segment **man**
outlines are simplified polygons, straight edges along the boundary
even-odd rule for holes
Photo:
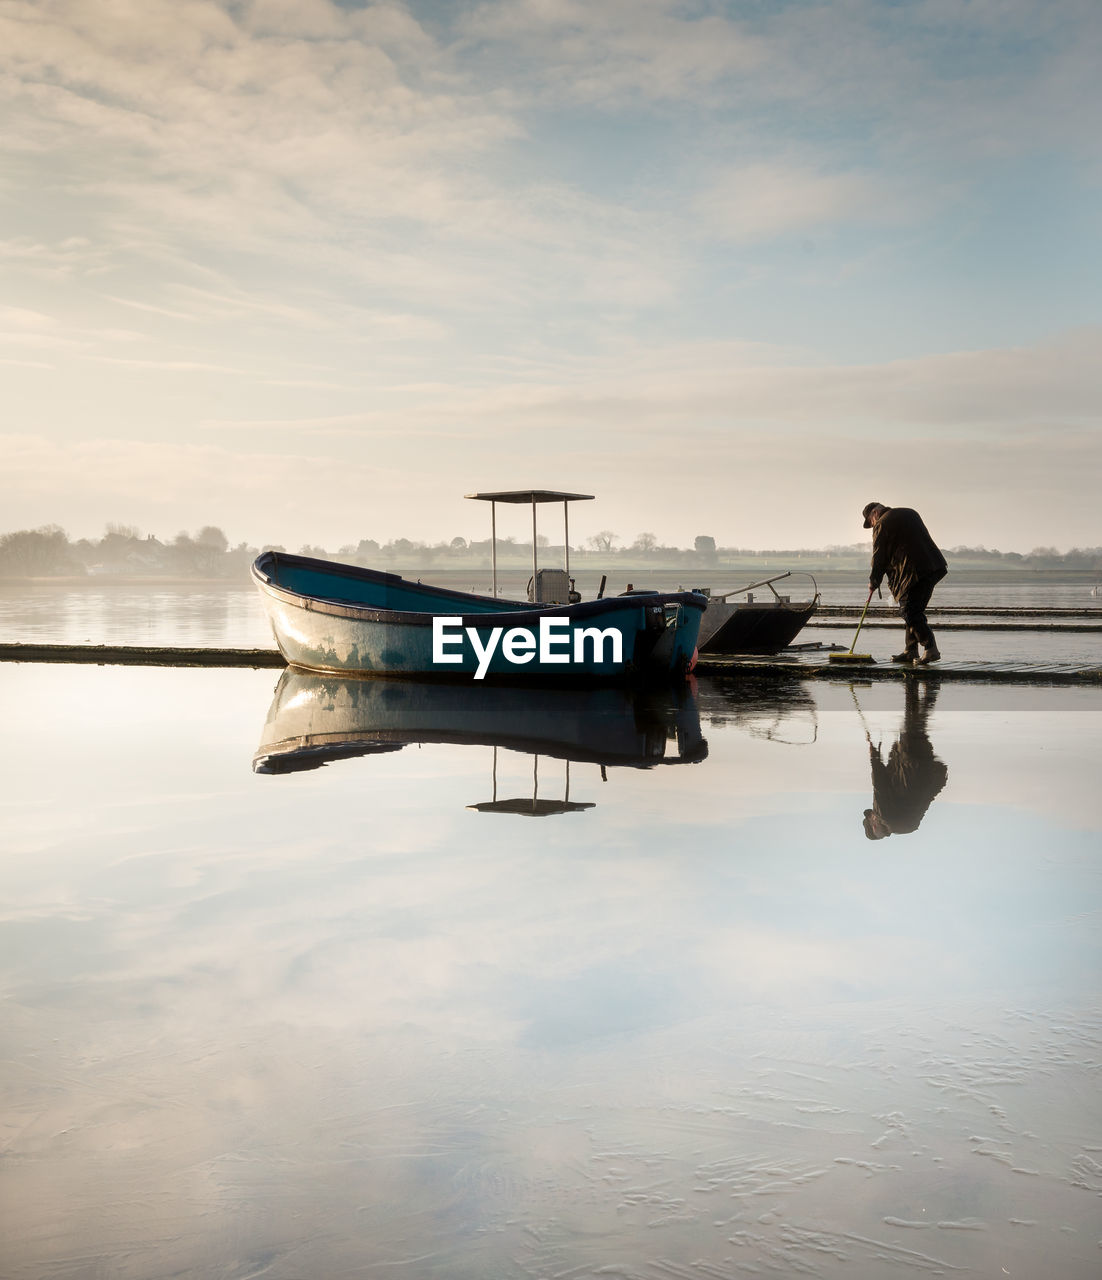
[[[872,592],[878,590],[885,574],[892,594],[897,603],[906,626],[904,651],[892,657],[895,662],[929,664],[941,658],[926,617],[926,609],[935,586],[948,571],[947,563],[917,512],[908,508],[893,508],[872,501],[863,508],[864,527],[873,529],[873,552],[869,585]],[[926,652],[919,657],[920,644]]]

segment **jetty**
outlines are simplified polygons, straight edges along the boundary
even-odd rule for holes
[[[893,663],[889,660],[860,663],[830,663],[829,654],[840,649],[825,646],[821,649],[769,656],[737,655],[701,655],[693,673],[702,676],[761,676],[844,681],[902,681],[906,680],[967,681],[983,683],[1003,682],[1034,685],[1073,684],[1102,686],[1102,665],[1067,662],[1012,662],[965,660],[943,660],[926,666]]]
[[[28,642],[0,644],[0,661],[35,663],[59,663],[175,667],[226,667],[283,668],[288,664],[276,649],[108,645],[88,645]]]
[[[1027,618],[1057,620],[1093,620],[1102,626],[1102,606],[1083,606],[1079,607],[1059,606],[1030,607],[976,606],[932,606],[925,609],[928,618],[978,618],[1006,621]],[[861,616],[863,605],[832,604],[820,606],[817,616],[829,618],[845,618]],[[877,604],[869,607],[867,615],[868,619],[884,618],[893,620],[899,626],[899,611],[897,607]]]
[[[1102,686],[1102,664],[1062,662],[1015,662],[947,660],[928,666],[910,666],[883,661],[857,664],[832,664],[828,657],[839,648],[826,645],[772,656],[734,655],[701,655],[693,671],[697,676],[753,677],[783,677],[791,679],[876,680],[901,681],[906,679],[1040,684],[1074,684]],[[242,668],[283,668],[288,664],[277,649],[58,644],[32,643],[0,643],[0,661],[28,663],[65,663],[169,667]]]

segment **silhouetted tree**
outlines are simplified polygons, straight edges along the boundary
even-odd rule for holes
[[[614,532],[607,530],[603,530],[588,538],[588,544],[598,551],[608,553],[612,551],[612,544],[619,537]]]
[[[180,531],[173,539],[168,549],[168,558],[170,566],[175,572],[183,574],[193,574],[197,572],[199,555],[194,542],[190,535],[185,531]]]
[[[109,523],[99,545],[99,559],[103,564],[120,569],[126,568],[130,556],[141,548],[144,541],[138,527]]]
[[[33,530],[17,531],[0,536],[0,576],[23,577],[63,575],[84,573],[84,568],[74,555],[66,533],[59,525],[49,525]]]
[[[214,551],[223,555],[229,548],[228,538],[220,528],[213,526],[204,526],[195,537],[196,544]]]

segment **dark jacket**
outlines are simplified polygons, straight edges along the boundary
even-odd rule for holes
[[[924,579],[935,582],[946,575],[948,569],[946,560],[934,542],[917,512],[908,508],[886,508],[873,530],[873,549],[870,583],[876,589],[886,574],[891,593],[897,602],[902,602],[917,581]]]

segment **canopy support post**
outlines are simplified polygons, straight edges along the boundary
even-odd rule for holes
[[[536,512],[537,504],[533,497],[532,506],[532,597],[534,599],[537,593],[537,521]]]
[[[496,523],[496,503],[491,500],[491,523],[492,527],[491,542],[492,566],[492,594],[496,600],[498,594],[497,575]]]

